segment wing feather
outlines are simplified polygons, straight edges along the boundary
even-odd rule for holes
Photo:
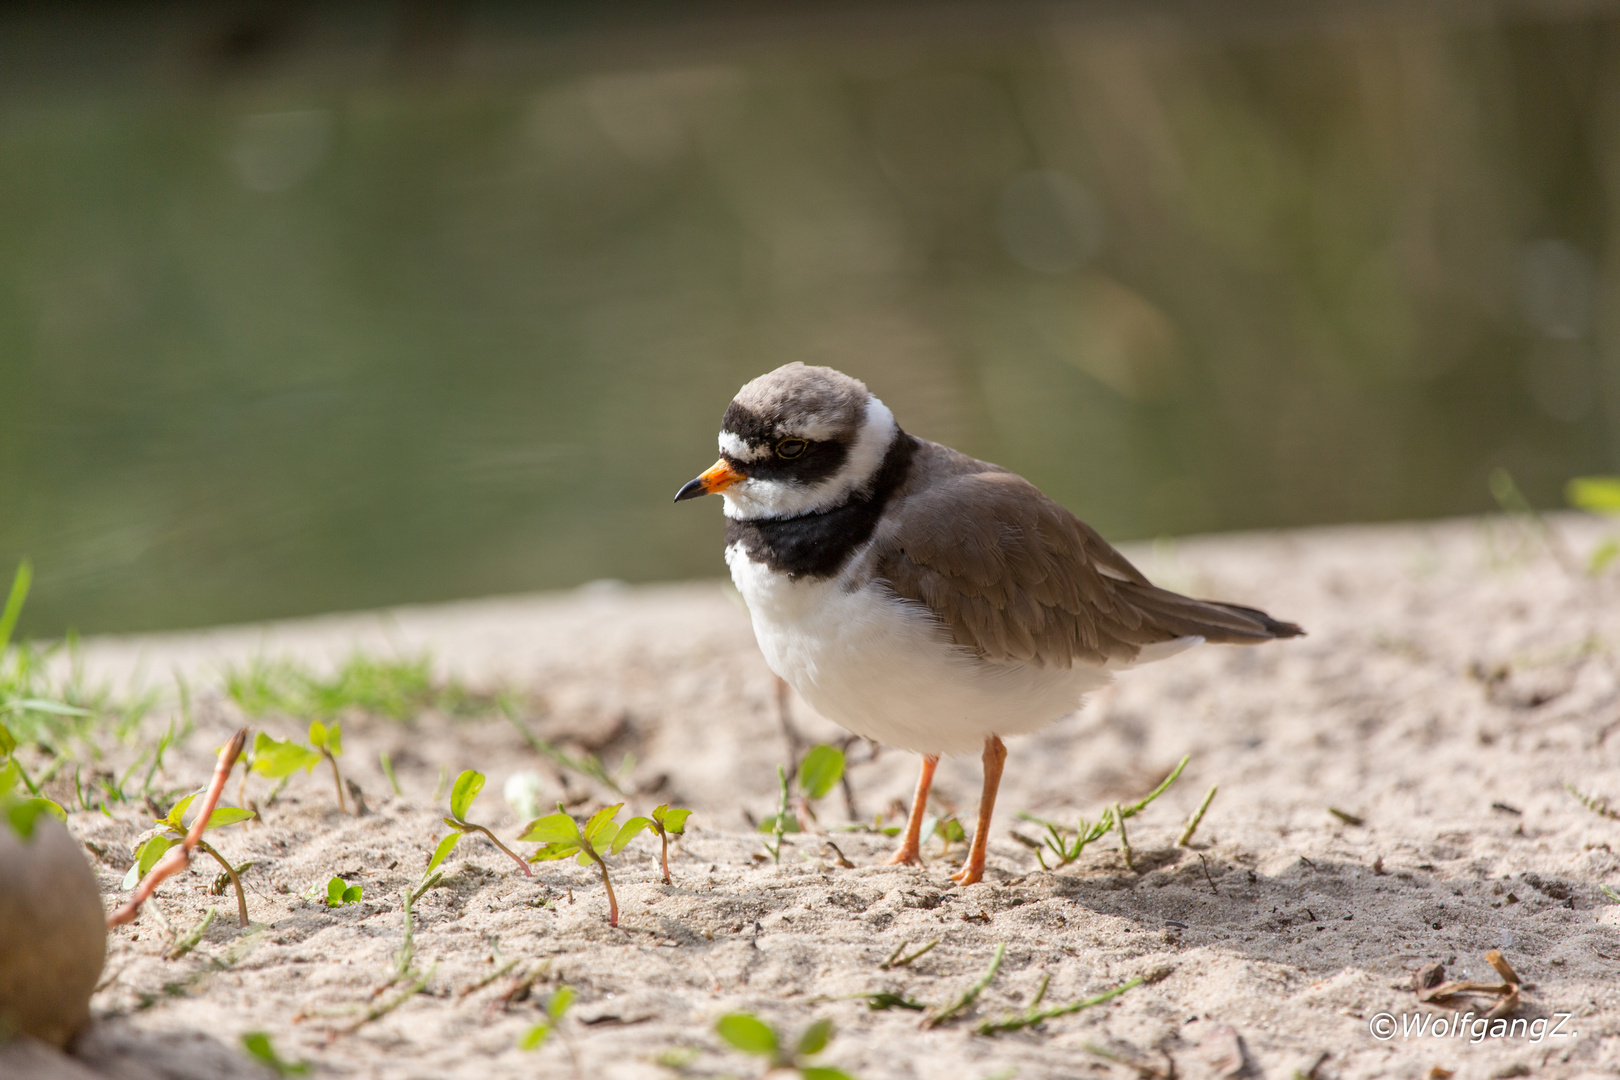
[[[1194,634],[1216,642],[1249,643],[1300,634],[1299,627],[1274,620],[1257,610],[1193,599],[1157,587],[1093,530],[1016,474],[981,465],[938,476],[892,502],[871,549],[872,568],[899,596],[925,605],[939,617],[956,642],[986,659],[1030,662],[1051,666],[1133,660],[1144,646]]]

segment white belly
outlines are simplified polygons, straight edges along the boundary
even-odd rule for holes
[[[725,551],[732,577],[748,605],[758,642],[769,666],[819,712],[853,732],[890,746],[930,754],[955,754],[978,750],[987,736],[1026,734],[1078,708],[1084,695],[1107,684],[1112,676],[1104,667],[1079,665],[1066,669],[984,661],[951,642],[945,629],[924,606],[897,598],[888,589],[871,583],[855,587],[841,578],[793,581],[748,558],[739,545]]]

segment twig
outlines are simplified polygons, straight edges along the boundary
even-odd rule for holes
[[[1023,1014],[1014,1014],[994,1022],[987,1021],[979,1025],[975,1032],[981,1035],[988,1035],[1019,1030],[1040,1024],[1050,1019],[1078,1012],[1114,999],[1144,982],[1143,978],[1137,977],[1122,985],[1094,997],[1043,1010],[1034,1007],[1039,1000],[1040,994]]]
[[[202,919],[184,935],[177,939],[166,955],[168,959],[179,959],[194,948],[198,944],[213,921],[217,914],[217,907],[209,906]]]
[[[1208,868],[1207,861],[1202,853],[1198,855],[1206,880],[1210,885],[1213,893],[1218,894],[1218,889]]]
[[[1177,846],[1184,847],[1189,845],[1205,814],[1217,792],[1219,786],[1212,786],[1197,809],[1188,820],[1183,831],[1177,841]]]
[[[192,853],[199,843],[236,759],[245,744],[247,729],[243,728],[222,748],[213,777],[195,821],[183,841],[169,850],[140,883],[127,904],[107,917],[108,928],[112,928],[133,922],[139,915],[141,907],[164,880],[189,866]]]
[[[955,1019],[971,1008],[979,996],[993,981],[1003,960],[1007,945],[1003,942],[999,944],[990,965],[982,977],[965,991],[956,999],[923,1019],[921,1026],[926,1029],[934,1028]]]
[[[939,939],[933,939],[913,953],[904,956],[900,955],[910,944],[909,940],[902,942],[889,956],[886,960],[879,965],[880,970],[889,970],[894,968],[905,967],[929,952],[939,944]]]

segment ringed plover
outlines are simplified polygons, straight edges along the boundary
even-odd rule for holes
[[[983,747],[983,791],[968,860],[954,880],[963,885],[981,881],[993,808],[1005,756],[1003,737],[1032,732],[1075,709],[1120,670],[1173,655],[1204,642],[1250,644],[1301,635],[1301,628],[1245,606],[1193,599],[1157,587],[1093,530],[1017,474],[902,431],[888,408],[859,381],[832,369],[791,363],[745,384],[723,414],[719,462],[680,489],[675,502],[717,492],[724,498],[727,564],[747,605],[765,661],[815,709],[856,734],[923,755],[922,769],[902,843],[891,863],[915,863],[928,792],[939,756]]]

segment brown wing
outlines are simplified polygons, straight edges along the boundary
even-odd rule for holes
[[[991,660],[1016,660],[1066,668],[1075,662],[1130,661],[1144,645],[1196,634],[1214,642],[1253,643],[1301,633],[1296,625],[1276,621],[1253,609],[1191,599],[1152,585],[1135,567],[1088,526],[1015,473],[986,470],[939,477],[891,505],[887,525],[874,539],[874,570],[902,597],[923,603],[942,619],[956,642]]]

